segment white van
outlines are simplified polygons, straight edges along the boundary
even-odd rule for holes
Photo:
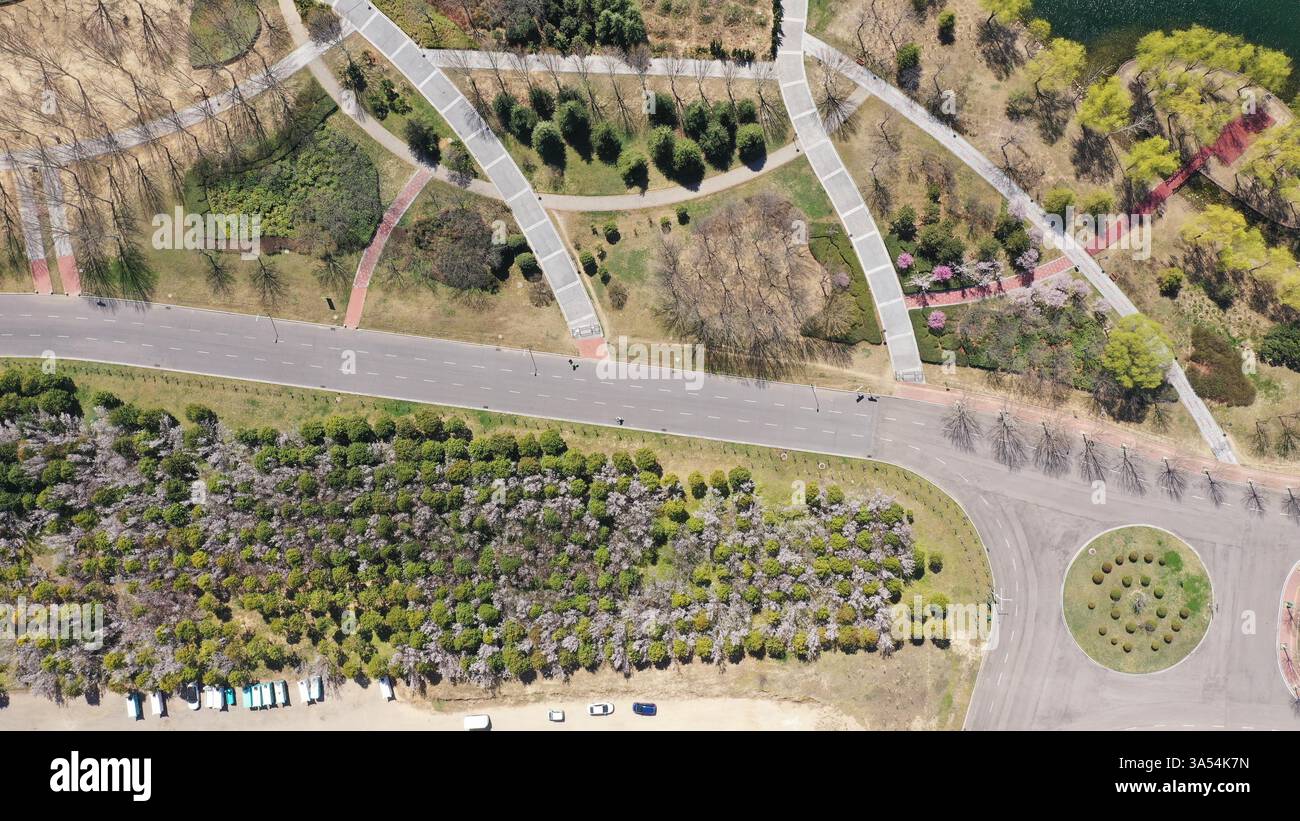
[[[165,715],[165,707],[163,695],[160,691],[155,691],[150,694],[150,704],[152,714],[157,717],[161,717]]]
[[[380,677],[378,682],[381,694],[386,701],[391,701],[395,699],[395,694],[392,680],[386,675]]]
[[[312,702],[308,683],[306,679],[296,681],[300,700],[303,704],[311,704]]]
[[[137,721],[143,718],[141,706],[140,695],[133,692],[126,696],[128,718]]]
[[[464,719],[464,730],[469,731],[486,731],[491,730],[491,723],[490,716],[484,714],[468,715]]]
[[[281,680],[275,683],[275,688],[277,692],[279,706],[289,706],[289,694],[287,681]]]

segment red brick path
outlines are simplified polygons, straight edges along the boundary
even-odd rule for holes
[[[355,276],[344,324],[346,328],[358,328],[364,307],[369,282],[386,244],[394,229],[415,199],[432,177],[432,169],[421,165],[413,174],[385,213],[374,238],[363,254]]]

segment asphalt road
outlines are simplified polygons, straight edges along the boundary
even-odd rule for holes
[[[860,402],[854,394],[804,386],[646,369],[602,379],[595,362],[525,351],[191,309],[54,296],[0,295],[0,356],[54,356],[182,371],[607,425],[623,417],[628,428],[883,460],[914,470],[939,485],[967,510],[988,549],[1001,605],[998,638],[986,657],[966,722],[972,728],[1250,727],[1300,729],[1274,660],[1278,595],[1287,572],[1300,556],[1300,526],[1283,515],[1278,494],[1270,494],[1264,515],[1246,512],[1239,488],[1230,486],[1223,507],[1214,507],[1195,481],[1182,501],[1169,500],[1153,486],[1140,498],[1111,487],[1103,504],[1095,504],[1092,486],[1073,475],[1052,479],[1030,468],[1010,472],[981,449],[971,454],[954,448],[942,434],[943,407],[889,397]],[[1202,645],[1186,661],[1163,673],[1138,678],[1102,670],[1077,649],[1062,622],[1059,595],[1065,568],[1085,542],[1111,527],[1138,523],[1165,527],[1190,543],[1206,561],[1220,608]]]

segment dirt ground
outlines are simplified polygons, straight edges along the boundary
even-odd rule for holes
[[[818,704],[744,698],[697,698],[658,700],[658,715],[650,718],[633,715],[629,698],[617,698],[613,715],[596,718],[586,716],[587,701],[571,697],[536,703],[457,703],[438,709],[410,700],[411,694],[399,690],[397,701],[384,702],[376,687],[363,688],[350,683],[326,696],[322,703],[306,706],[291,701],[291,706],[253,712],[238,706],[228,711],[190,711],[179,698],[168,701],[168,715],[157,719],[145,706],[146,717],[136,723],[127,718],[122,697],[112,694],[103,705],[91,706],[81,702],[60,706],[25,693],[14,694],[7,708],[0,710],[0,731],[41,730],[111,730],[134,729],[149,731],[184,730],[462,730],[465,715],[487,713],[495,730],[771,730],[862,729],[856,722]],[[564,709],[567,720],[561,724],[548,721],[547,710],[552,708]]]

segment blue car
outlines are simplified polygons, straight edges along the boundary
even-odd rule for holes
[[[637,715],[650,717],[657,715],[657,708],[655,704],[651,703],[634,702],[632,707],[633,712]]]

